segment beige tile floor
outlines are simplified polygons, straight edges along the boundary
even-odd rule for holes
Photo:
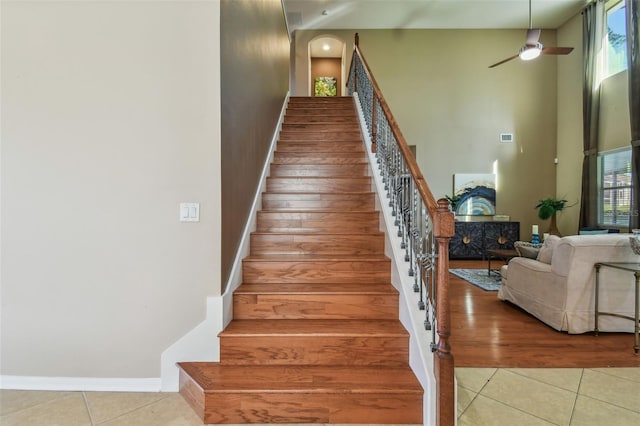
[[[599,426],[640,426],[640,368],[576,369],[525,369],[459,368],[456,372],[458,383],[458,424],[466,426],[544,425]],[[115,426],[190,426],[203,424],[178,393],[64,392],[0,390],[0,426],[92,426],[96,425]]]
[[[526,425],[619,426],[640,426],[640,368],[548,369],[533,369],[459,368],[456,372],[458,383],[458,426]]]

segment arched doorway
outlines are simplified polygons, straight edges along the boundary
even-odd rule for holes
[[[324,35],[312,39],[309,43],[309,92],[310,96],[343,96],[345,89],[345,78],[344,61],[346,44],[337,37],[330,35]]]

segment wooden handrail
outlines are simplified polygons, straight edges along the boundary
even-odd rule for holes
[[[374,102],[379,103],[414,182],[417,190],[433,223],[433,234],[437,243],[436,276],[436,332],[439,338],[434,350],[434,374],[436,381],[436,421],[439,426],[451,426],[455,424],[456,415],[454,377],[454,361],[449,342],[449,338],[451,334],[449,292],[449,263],[448,254],[449,242],[454,233],[454,215],[449,208],[449,201],[445,198],[436,200],[428,186],[418,165],[370,69],[368,64],[359,47],[359,35],[355,33],[354,52],[362,63],[364,71],[371,84],[373,91],[373,115],[372,120],[375,128],[377,110]],[[355,79],[357,74],[353,72],[354,78],[354,91],[357,92],[361,83]],[[354,58],[352,58],[349,74],[351,77],[354,64]],[[375,144],[375,129],[372,129],[372,138]],[[375,149],[374,143],[371,150]]]

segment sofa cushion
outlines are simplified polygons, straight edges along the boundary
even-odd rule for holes
[[[543,244],[539,243],[534,243],[523,241],[514,241],[514,248],[519,256],[533,259],[537,259],[538,254]]]
[[[551,264],[554,249],[557,244],[561,238],[555,235],[549,235],[545,240],[543,245],[538,254],[537,259],[539,261],[547,264]]]

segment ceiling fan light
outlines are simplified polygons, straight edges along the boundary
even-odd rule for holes
[[[525,61],[534,59],[540,56],[543,46],[539,42],[534,45],[525,45],[520,49],[519,54],[520,59],[525,60]]]

